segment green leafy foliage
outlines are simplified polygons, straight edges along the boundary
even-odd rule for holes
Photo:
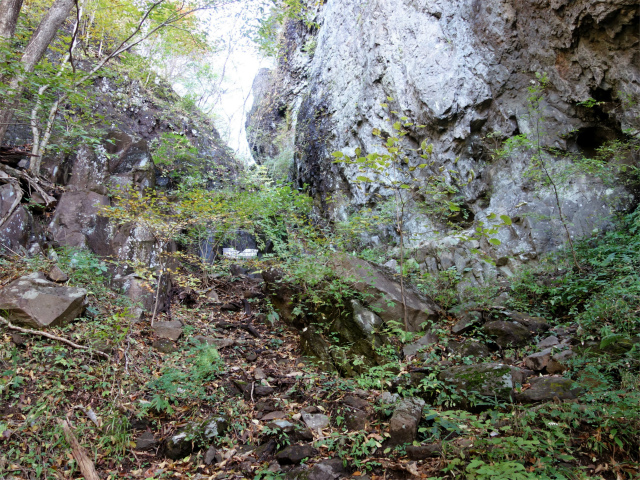
[[[303,22],[308,29],[318,26],[313,20],[313,11],[314,3],[308,0],[279,0],[273,2],[273,5],[267,6],[259,4],[257,22],[249,25],[247,33],[258,46],[259,50],[266,56],[277,57],[281,52],[281,47],[278,36],[284,25],[288,22]],[[313,55],[313,40],[309,40],[308,46],[305,46],[307,54]]]
[[[224,364],[216,348],[205,344],[194,348],[187,356],[188,360],[183,367],[170,363],[164,365],[159,375],[148,382],[145,386],[149,400],[144,400],[141,404],[142,412],[152,410],[157,413],[174,413],[174,406],[182,400],[189,399],[198,399],[202,401],[212,400],[217,398],[204,388],[205,382],[214,378],[222,373]]]
[[[531,270],[523,272],[512,287],[514,305],[527,308],[533,308],[546,317],[559,318],[568,315],[581,323],[584,333],[594,333],[607,328],[610,332],[631,334],[640,330],[640,320],[637,315],[637,311],[640,306],[640,278],[638,272],[640,261],[640,236],[639,211],[623,217],[617,229],[576,244],[576,250],[580,263],[585,266],[584,271],[575,271],[567,269],[557,270],[554,265],[558,265],[558,260],[566,260],[561,254],[549,264],[543,265],[539,271]]]
[[[153,155],[154,164],[160,171],[163,176],[171,178],[178,188],[183,189],[206,188],[208,183],[219,178],[218,169],[210,158],[199,155],[199,151],[186,136],[165,132],[151,143],[151,151]]]

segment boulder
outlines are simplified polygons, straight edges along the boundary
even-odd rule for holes
[[[552,336],[547,337],[539,342],[536,346],[539,348],[543,349],[547,348],[552,347],[559,344],[560,343],[558,337],[552,335]]]
[[[80,145],[78,149],[68,159],[70,174],[59,176],[56,181],[65,183],[75,189],[84,190],[91,190],[103,188],[107,184],[109,172],[108,173],[107,157],[103,155],[96,155],[91,145]]]
[[[287,414],[285,412],[281,411],[273,411],[262,416],[261,420],[266,422],[270,422],[270,421],[283,419],[287,418]]]
[[[19,203],[4,223],[0,227],[0,252],[5,251],[18,251],[22,248],[26,247],[31,233],[33,220],[28,210]],[[4,219],[10,212],[14,206],[14,204],[21,194],[18,186],[8,183],[0,186],[0,219]]]
[[[218,416],[207,419],[203,424],[204,430],[204,434],[207,439],[211,440],[224,434],[228,428],[228,419],[224,416]]]
[[[334,458],[333,459],[323,460],[314,465],[308,472],[308,480],[334,480],[348,475],[341,458]]]
[[[524,358],[524,363],[525,367],[531,370],[536,371],[542,371],[546,367],[550,360],[552,355],[552,348],[548,348],[540,352],[532,354]]]
[[[343,374],[349,376],[354,375],[370,366],[379,364],[381,360],[376,351],[376,347],[381,345],[384,341],[382,337],[374,333],[377,326],[381,325],[382,321],[379,317],[356,301],[348,302],[347,308],[339,308],[329,307],[323,314],[318,316],[319,323],[328,324],[333,338],[331,342],[325,338],[323,329],[315,325],[301,326],[295,320],[292,324],[301,330],[300,335],[301,349],[304,355],[312,358],[319,363],[324,363],[326,368],[338,370]],[[345,348],[335,349],[331,347],[334,340],[337,345]],[[357,358],[361,361],[354,365],[353,358]]]
[[[232,346],[235,344],[235,340],[231,338],[224,338],[208,337],[200,335],[196,335],[198,336],[193,337],[193,341],[197,344],[202,344],[204,343],[211,346],[214,346],[220,349]]]
[[[404,302],[399,281],[379,267],[367,261],[345,254],[341,254],[333,257],[331,261],[335,274],[346,280],[352,280],[351,284],[358,291],[366,295],[371,295],[370,306],[374,308],[385,322],[394,321],[403,322],[404,312],[404,303],[406,306],[409,331],[415,332],[420,331],[424,323],[436,320],[442,310],[431,300],[424,295],[413,289],[409,285],[405,285]]]
[[[345,407],[343,413],[345,425],[349,430],[363,430],[369,420],[369,412],[371,408],[371,404],[367,401],[356,396],[351,395],[343,398],[342,403]]]
[[[345,396],[341,403],[349,407],[365,411],[370,408],[370,403],[363,399],[353,395]]]
[[[483,331],[488,335],[493,337],[496,344],[501,348],[518,347],[524,346],[531,341],[532,335],[529,329],[517,322],[497,321],[493,321],[486,323],[483,327]]]
[[[547,364],[547,372],[553,375],[563,373],[568,367],[568,361],[571,357],[575,355],[573,351],[569,350],[565,350],[551,356],[551,358]]]
[[[156,306],[156,291],[150,291],[148,282],[139,277],[134,274],[124,275],[116,274],[112,279],[112,287],[117,290],[121,290],[125,295],[135,303],[140,303],[146,312],[153,312]],[[158,299],[157,310],[159,312],[166,311],[169,305],[171,284],[168,275],[163,275],[161,282],[160,295]],[[145,262],[151,261],[142,250],[135,250],[134,245],[140,246],[140,242],[137,240],[132,242],[128,242],[125,249],[121,252],[123,258],[133,258]],[[126,249],[130,249],[128,255],[123,253]],[[115,245],[114,241],[111,245]]]
[[[407,455],[410,460],[418,461],[428,459],[426,458],[440,457],[442,454],[442,447],[441,443],[435,443],[428,445],[422,445],[416,446],[412,445],[407,447],[406,450]]]
[[[108,255],[113,253],[112,247],[113,239],[109,237],[107,218],[98,216],[99,208],[110,205],[109,197],[90,191],[69,191],[62,194],[49,228],[55,241],[63,245],[74,247],[88,247],[95,253],[102,255]]]
[[[222,456],[214,446],[210,446],[206,452],[205,451],[204,460],[204,464],[207,465],[211,465],[215,463],[218,463],[222,461]]]
[[[177,351],[176,343],[168,339],[160,338],[153,341],[152,346],[154,348],[159,352],[168,354]]]
[[[87,291],[81,288],[62,286],[50,281],[41,273],[33,273],[16,279],[0,290],[0,311],[5,311],[9,320],[16,323],[39,329],[64,325],[84,313]]]
[[[273,387],[261,385],[255,385],[253,389],[253,394],[258,397],[266,397],[271,395],[276,391]],[[250,392],[247,388],[244,392],[250,394]]]
[[[389,423],[389,435],[388,442],[389,446],[395,446],[410,443],[416,440],[418,431],[418,425],[422,417],[422,413],[425,403],[422,399],[413,397],[414,398],[406,398],[397,403]]]
[[[297,423],[293,423],[287,420],[276,420],[266,425],[266,426],[270,431],[275,432],[280,435],[286,434],[291,441],[309,441],[313,440],[313,434],[307,427]]]
[[[178,340],[178,338],[183,334],[182,323],[176,320],[174,321],[156,322],[152,328],[157,337],[174,341]]]
[[[304,296],[297,286],[285,281],[282,273],[275,268],[262,273],[271,302],[283,321],[300,331],[300,342],[303,355],[323,364],[327,369],[340,371],[344,375],[352,376],[370,366],[379,364],[381,360],[375,349],[384,343],[384,338],[376,332],[383,322],[379,316],[353,298],[345,305],[335,305],[335,302],[327,300],[324,304],[310,308],[308,313],[302,316],[295,313]],[[331,342],[324,336],[329,328],[332,334]],[[345,348],[335,349],[331,347],[333,343]],[[359,362],[352,361],[357,357]]]
[[[318,451],[310,445],[290,445],[276,455],[278,462],[282,464],[298,464],[306,458],[311,458],[318,454]]]
[[[424,349],[428,346],[437,343],[438,339],[437,335],[427,332],[426,334],[416,341],[403,347],[403,352],[406,357],[417,354],[420,350]]]
[[[57,283],[62,283],[66,282],[69,278],[67,274],[62,271],[57,265],[54,265],[50,270],[47,275],[50,280]]]
[[[482,396],[506,400],[510,399],[515,383],[522,383],[523,379],[521,371],[515,367],[508,365],[496,363],[483,363],[472,365],[463,365],[451,367],[441,372],[438,377],[441,381],[455,389],[461,395],[460,406],[465,407],[471,406],[468,397],[472,392]]]
[[[599,348],[602,352],[615,355],[621,355],[626,353],[632,349],[635,345],[640,344],[640,337],[633,337],[629,338],[622,335],[616,335],[614,341],[601,341]]]
[[[269,396],[275,392],[275,389],[272,387],[259,384],[255,384],[249,383],[245,381],[239,380],[234,379],[233,382],[237,388],[241,390],[244,394],[245,398],[250,399],[253,397],[265,397]]]
[[[377,314],[366,308],[356,300],[351,300],[351,306],[353,310],[353,319],[362,332],[363,336],[373,336],[376,332],[377,329],[383,325],[383,320]]]
[[[398,402],[400,398],[399,394],[386,391],[379,395],[377,399],[377,403],[382,406],[387,406],[394,405]]]
[[[26,337],[18,333],[14,333],[12,334],[11,335],[11,341],[15,346],[20,347],[24,346],[26,343]]]
[[[561,400],[571,400],[576,398],[582,394],[583,389],[575,384],[573,380],[567,378],[552,376],[537,377],[530,380],[530,388],[516,395],[516,400],[522,403],[531,403],[551,401],[556,397]]]
[[[329,416],[322,414],[316,414],[302,413],[302,419],[308,428],[312,430],[316,430],[328,427],[329,425]]]
[[[454,354],[464,358],[465,357],[484,358],[489,356],[490,352],[488,348],[485,344],[475,340],[466,339],[462,342],[450,341],[447,346],[448,350]]]
[[[505,315],[512,320],[517,322],[528,329],[532,333],[536,334],[547,331],[550,328],[548,324],[543,318],[539,317],[532,316],[519,312],[505,312]]]
[[[482,313],[475,311],[469,311],[465,312],[458,322],[451,328],[451,332],[456,335],[459,335],[467,332],[471,330],[482,322]]]
[[[344,413],[343,413],[345,425],[349,430],[356,431],[364,430],[369,420],[369,416],[367,412],[360,410],[346,409]]]
[[[168,438],[165,443],[165,453],[166,457],[175,460],[183,458],[193,452],[194,448],[202,446],[202,442],[206,442],[211,443],[215,438],[219,437],[225,433],[228,427],[228,419],[223,416],[215,416],[200,422],[193,422],[189,424],[176,434]]]
[[[0,243],[0,252],[11,253],[23,251],[28,245],[29,240],[33,227],[33,216],[22,206],[18,206],[16,210],[11,214],[7,220],[0,228],[0,237],[2,240]]]
[[[193,451],[194,446],[187,432],[183,431],[172,436],[166,440],[165,447],[165,456],[170,459],[174,460],[178,460],[190,455]]]
[[[573,324],[571,325],[557,326],[552,329],[553,334],[561,340],[567,340],[571,338],[573,334],[575,334],[577,330],[577,325]]]
[[[155,447],[158,443],[154,436],[152,432],[144,432],[136,441],[135,449],[140,450],[147,450]]]

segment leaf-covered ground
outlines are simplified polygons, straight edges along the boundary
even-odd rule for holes
[[[259,283],[246,277],[227,277],[216,280],[217,299],[176,294],[171,311],[157,320],[181,320],[184,332],[177,342],[158,339],[147,318],[135,321],[118,296],[106,288],[93,291],[91,316],[52,332],[110,354],[110,361],[41,337],[0,330],[0,479],[82,478],[58,421],[66,418],[103,479],[334,478],[330,475],[377,479],[410,478],[530,479],[535,478],[638,478],[636,417],[625,419],[638,397],[612,390],[613,399],[594,393],[583,401],[524,406],[499,404],[472,412],[452,409],[444,401],[425,405],[417,442],[391,449],[387,425],[394,406],[380,402],[381,388],[413,394],[407,382],[418,365],[412,358],[384,371],[349,380],[318,368],[300,356],[298,333],[277,321],[273,323],[262,313],[266,307]],[[288,444],[312,447],[310,458],[292,461],[275,456]],[[203,435],[202,423],[218,417],[226,418],[226,429],[210,439]],[[301,414],[328,415],[329,424],[316,430],[306,428]],[[180,455],[170,454],[170,438],[186,429],[189,433]],[[2,285],[23,272],[14,265],[3,274]],[[284,420],[294,425],[294,429],[278,429],[273,420]],[[327,459],[340,459],[329,474],[325,468]],[[451,326],[443,320],[442,331]],[[424,455],[426,445],[432,454]]]

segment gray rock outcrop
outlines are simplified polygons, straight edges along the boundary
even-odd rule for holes
[[[183,332],[183,326],[181,322],[177,320],[168,321],[156,322],[153,327],[153,331],[158,338],[171,340],[175,341],[179,339]]]
[[[573,380],[561,377],[550,376],[548,377],[537,377],[530,380],[530,388],[520,393],[516,397],[517,400],[523,403],[531,403],[551,401],[555,398],[562,400],[571,400],[576,398],[582,394],[584,389],[576,384]]]
[[[316,449],[309,445],[289,445],[275,456],[280,464],[298,464],[306,458],[311,458],[319,453]]]
[[[160,253],[151,232],[137,225],[115,225],[100,214],[100,208],[111,205],[109,188],[131,189],[142,191],[151,187],[174,187],[175,179],[168,177],[154,161],[158,146],[168,137],[179,135],[194,149],[193,160],[208,176],[207,188],[214,189],[233,180],[241,167],[221,139],[211,120],[195,109],[186,114],[180,109],[179,115],[173,105],[178,103],[179,98],[169,85],[160,82],[147,89],[135,80],[109,76],[96,78],[89,90],[96,98],[91,102],[95,112],[102,120],[94,126],[107,132],[87,144],[84,139],[65,138],[75,146],[68,152],[45,156],[42,160],[41,175],[45,181],[41,185],[56,184],[55,201],[45,206],[37,193],[23,195],[22,202],[0,226],[0,253],[41,252],[52,246],[87,248],[97,255],[117,260],[118,267],[110,266],[114,287],[121,289],[136,302],[141,302],[148,311],[154,308],[155,300],[141,280],[135,275],[128,262],[154,266]],[[0,182],[0,220],[13,208],[17,184]],[[32,144],[31,129],[19,124],[10,128],[4,139],[7,145]],[[165,275],[158,310],[166,309],[170,283]],[[23,160],[15,165],[19,169],[29,164]],[[175,169],[186,168],[177,160]],[[213,176],[207,173],[214,168],[217,174]]]
[[[0,221],[6,218],[0,225],[0,253],[21,251],[19,249],[27,247],[32,228],[33,219],[30,213],[23,205],[19,204],[14,208],[14,204],[20,193],[17,186],[12,183],[8,183],[0,186]]]
[[[495,235],[501,244],[464,242],[437,219],[410,206],[405,223],[420,266],[430,272],[455,267],[471,285],[499,275],[510,276],[515,266],[558,248],[566,242],[552,190],[536,184],[525,175],[533,153],[520,150],[500,159],[493,152],[506,140],[521,134],[534,138],[539,132],[527,109],[528,88],[537,81],[536,72],[548,74],[548,82],[539,113],[544,118],[541,145],[557,149],[558,160],[552,160],[554,172],[568,166],[572,155],[592,156],[605,141],[626,138],[623,131],[640,132],[639,14],[636,0],[509,2],[503,0],[446,2],[438,0],[425,3],[382,0],[370,5],[354,0],[329,0],[315,7],[314,27],[307,27],[302,21],[285,24],[282,57],[273,73],[261,72],[248,125],[257,129],[267,124],[266,134],[248,139],[260,161],[278,150],[273,131],[296,137],[292,174],[299,186],[307,185],[320,211],[335,219],[344,219],[349,212],[390,198],[394,193],[377,181],[361,185],[357,166],[333,162],[332,151],[353,155],[357,147],[365,154],[381,151],[379,141],[371,132],[376,127],[386,135],[392,132],[382,102],[424,128],[408,127],[407,143],[413,148],[424,140],[433,145],[432,168],[409,170],[425,160],[411,157],[402,177],[420,188],[429,176],[441,171],[443,180],[457,190],[450,198],[458,202],[464,215],[449,217],[463,231],[492,214],[507,215],[514,221]],[[561,206],[574,239],[609,225],[612,213],[637,201],[624,188],[613,188],[594,178],[578,173],[561,183]],[[497,261],[494,267],[469,252],[479,246]],[[374,244],[384,235],[394,236],[390,227],[364,239]],[[417,194],[408,200],[416,206],[429,200]],[[592,98],[592,108],[578,104]],[[637,155],[626,160],[637,163]],[[305,46],[314,43],[313,52]]]
[[[518,383],[522,383],[523,377],[519,369],[508,365],[496,363],[483,363],[481,364],[455,366],[442,371],[438,376],[439,380],[455,389],[461,395],[460,406],[468,406],[473,395],[479,395],[485,397],[496,398],[500,400],[507,400],[511,398],[514,386]]]
[[[228,418],[221,416],[215,416],[200,422],[192,422],[175,434],[166,439],[164,447],[164,452],[167,457],[174,460],[183,458],[205,443],[210,443],[220,436],[223,435],[228,427]]]
[[[452,341],[450,340],[447,346],[448,350],[454,354],[464,358],[465,357],[474,357],[479,359],[487,357],[491,354],[488,348],[484,343],[474,340],[466,339],[461,342]]]
[[[525,345],[531,340],[532,336],[529,330],[518,322],[496,321],[486,323],[483,327],[483,331],[488,335],[494,338],[494,340],[498,346],[502,348],[515,347],[520,347]]]

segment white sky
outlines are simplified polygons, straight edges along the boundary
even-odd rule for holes
[[[247,112],[251,107],[253,99],[251,93],[251,87],[258,70],[265,67],[271,68],[274,60],[263,58],[256,49],[254,42],[242,35],[247,18],[257,18],[259,14],[257,10],[252,11],[242,2],[225,7],[218,12],[209,12],[210,38],[224,38],[225,44],[221,51],[213,57],[213,62],[216,72],[224,75],[221,85],[222,93],[219,98],[219,102],[214,111],[217,115],[217,123],[218,129],[225,142],[238,154],[239,158],[253,162],[246,139],[244,126]]]

